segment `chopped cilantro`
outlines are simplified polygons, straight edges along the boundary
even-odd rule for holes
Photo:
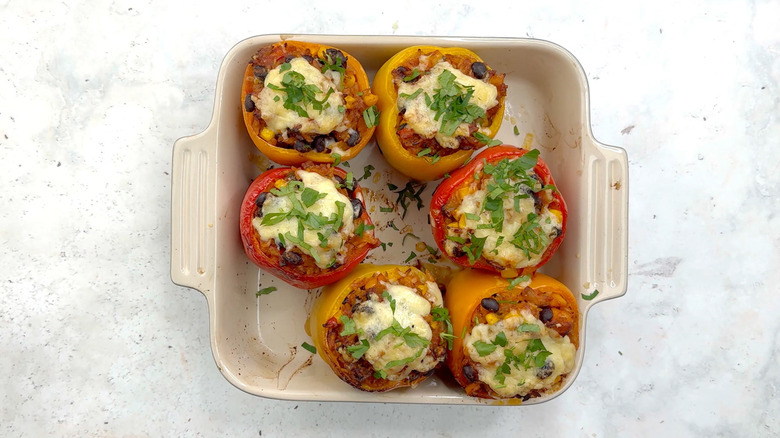
[[[497,346],[496,344],[488,343],[478,340],[473,343],[473,345],[477,352],[480,357],[486,356],[492,353],[496,350]]]
[[[405,82],[409,82],[420,76],[421,72],[416,68],[413,68],[412,72],[408,75],[403,78],[404,83]]]
[[[366,353],[370,346],[369,342],[365,338],[358,344],[347,346],[347,350],[351,355],[355,359],[359,359]]]
[[[308,351],[313,354],[316,354],[317,352],[316,347],[307,343],[308,342],[303,342],[301,345],[302,347]]]
[[[480,132],[475,132],[474,135],[475,138],[482,143],[486,144],[489,147],[495,146],[499,145],[503,143],[502,141],[497,139],[493,139],[490,137]]]
[[[590,301],[591,300],[595,298],[599,293],[599,292],[596,288],[590,295],[581,294],[582,299]]]
[[[367,128],[371,128],[378,125],[379,111],[375,105],[370,107],[363,111],[363,118]]]
[[[272,286],[273,287],[268,287],[261,289],[256,292],[256,296],[259,297],[262,295],[267,295],[277,290],[277,288]]]

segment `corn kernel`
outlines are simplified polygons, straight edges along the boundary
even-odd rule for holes
[[[349,95],[345,97],[345,107],[348,109],[352,108],[354,105],[355,99],[353,96],[349,96]]]
[[[364,94],[363,99],[363,100],[366,105],[370,107],[376,104],[378,100],[378,96],[368,93],[369,94]]]
[[[499,319],[497,315],[494,313],[488,313],[486,316],[486,320],[489,325],[492,325],[497,323]]]
[[[503,270],[502,269],[501,274],[502,278],[514,278],[518,276],[518,272],[516,269],[512,268],[508,268]]]
[[[344,78],[344,88],[348,88],[352,87],[355,83],[355,76],[350,74],[346,74]]]
[[[274,132],[271,130],[267,128],[263,128],[260,133],[260,137],[267,141],[271,141],[275,136]]]
[[[549,209],[550,213],[554,215],[558,220],[559,223],[561,223],[563,219],[562,218],[562,212],[558,210],[554,209]]]
[[[465,228],[466,226],[466,219],[465,215],[462,215],[459,220],[458,224],[460,228]]]
[[[457,228],[459,227],[459,223],[457,222],[451,222],[447,224],[448,229],[449,228]]]
[[[274,182],[274,184],[275,188],[280,189],[288,184],[283,180],[278,180]]]

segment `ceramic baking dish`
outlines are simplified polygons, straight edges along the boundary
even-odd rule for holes
[[[371,78],[389,56],[410,45],[461,46],[475,51],[495,70],[506,73],[508,91],[504,121],[497,138],[508,144],[521,145],[528,133],[548,164],[569,206],[568,232],[561,248],[543,270],[568,285],[577,297],[580,308],[580,342],[575,368],[564,387],[554,395],[524,402],[531,405],[556,397],[571,385],[583,364],[587,311],[597,303],[626,293],[627,264],[627,156],[622,149],[601,144],[592,137],[589,120],[588,87],[584,71],[573,55],[553,43],[532,39],[287,35],[262,35],[242,41],[230,50],[219,69],[213,117],[206,131],[176,141],[173,151],[171,276],[174,283],[201,291],[208,301],[211,345],[217,367],[233,385],[251,394],[277,399],[457,404],[499,403],[467,397],[443,368],[417,388],[366,394],[340,381],[319,357],[300,347],[303,342],[310,341],[303,328],[316,291],[297,290],[260,271],[245,257],[237,228],[240,203],[251,180],[271,165],[255,148],[243,125],[240,103],[240,89],[245,66],[257,48],[286,39],[310,41],[338,47],[358,58]],[[403,187],[407,181],[385,163],[373,140],[359,156],[348,163],[355,176],[371,175],[360,183],[368,191],[367,204],[377,228],[377,236],[388,245],[375,249],[366,261],[372,263],[411,263],[427,260],[427,253],[416,237],[435,248],[427,220],[427,206],[436,182],[429,183],[420,196],[426,204],[419,211],[413,204],[404,218],[400,209],[382,213],[396,201],[387,184]],[[276,286],[278,290],[268,295],[255,296],[260,287]],[[583,300],[582,296],[600,292],[591,300]]]

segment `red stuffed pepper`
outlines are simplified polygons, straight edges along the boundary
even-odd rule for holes
[[[435,239],[440,249],[457,264],[497,272],[507,279],[532,273],[548,261],[562,242],[566,229],[567,211],[565,203],[557,188],[546,164],[538,157],[539,151],[504,145],[486,149],[465,166],[455,171],[436,188],[431,204],[430,220]]]
[[[373,225],[365,207],[362,194],[351,173],[323,164],[306,164],[302,168],[286,167],[269,170],[255,179],[246,192],[240,212],[240,232],[246,254],[255,264],[295,287],[306,289],[319,287],[339,280],[356,267],[379,242],[374,236]]]

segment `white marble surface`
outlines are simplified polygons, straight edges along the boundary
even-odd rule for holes
[[[780,3],[771,1],[695,2],[661,1],[637,5],[617,1],[579,6],[565,2],[510,2],[499,8],[452,1],[425,6],[412,0],[376,8],[364,2],[333,1],[327,6],[298,0],[273,2],[35,1],[0,0],[0,182],[0,236],[3,291],[0,297],[0,436],[418,436],[424,429],[434,436],[780,436],[780,274],[780,26]],[[283,402],[246,395],[229,384],[217,370],[210,351],[207,308],[200,293],[170,283],[170,155],[174,140],[204,130],[211,116],[217,70],[224,54],[239,40],[260,33],[331,33],[535,37],[557,42],[576,55],[589,75],[593,132],[600,141],[627,149],[630,162],[630,276],[627,296],[598,305],[590,312],[585,366],[572,388],[555,401],[533,407],[508,408]]]

